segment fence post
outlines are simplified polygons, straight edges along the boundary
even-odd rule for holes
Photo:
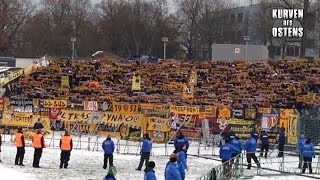
[[[120,151],[120,141],[118,137],[117,142],[117,152],[119,155]]]
[[[200,154],[200,142],[199,140],[198,146],[198,150],[197,153],[199,157]]]
[[[90,142],[91,138],[89,136],[88,138],[88,146],[87,150],[91,151],[90,150]]]

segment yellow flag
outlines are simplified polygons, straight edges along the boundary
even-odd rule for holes
[[[134,73],[132,80],[132,90],[141,90],[141,80],[139,75],[135,75]]]
[[[189,80],[189,84],[196,85],[197,83],[197,72],[193,70],[191,73]]]
[[[69,88],[69,76],[61,76],[61,87],[64,88]]]
[[[190,99],[194,98],[194,85],[189,85],[185,84],[184,86],[183,84],[183,90],[182,95],[184,99]]]

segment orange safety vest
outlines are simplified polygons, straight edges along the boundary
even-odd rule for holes
[[[16,147],[23,147],[23,143],[21,137],[22,139],[23,134],[18,132],[17,131],[15,138],[15,143]]]
[[[33,145],[33,147],[38,148],[44,148],[42,147],[41,138],[44,136],[41,134],[34,134],[32,143]]]
[[[70,136],[62,136],[61,139],[61,148],[60,146],[61,150],[65,150],[67,151],[71,150],[71,145],[72,137]]]

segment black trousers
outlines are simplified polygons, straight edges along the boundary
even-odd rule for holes
[[[65,168],[69,167],[68,166],[68,161],[70,160],[71,150],[63,150],[61,151],[60,160],[60,168],[64,167]]]
[[[145,166],[146,168],[149,161],[150,156],[150,152],[148,153],[142,153],[140,158],[140,162],[138,168],[137,169],[141,170],[141,169],[143,165],[144,160],[145,162]]]
[[[23,147],[17,147],[17,151],[15,159],[15,165],[19,165],[17,164],[22,165],[23,165],[23,161],[25,152],[25,148]]]
[[[35,149],[34,153],[33,166],[34,167],[39,167],[40,159],[42,155],[43,148],[33,148]]]
[[[262,144],[261,147],[260,157],[264,156],[263,155],[264,150],[265,152],[265,156],[263,157],[267,158],[269,148],[269,144]]]
[[[108,161],[109,159],[109,166],[113,166],[113,154],[104,154],[104,163],[103,168],[106,169],[107,167]]]
[[[298,168],[304,167],[303,166],[303,155],[300,151],[299,154],[299,163]]]
[[[280,144],[282,145],[279,144],[279,149],[278,157],[283,157],[284,153],[284,144]]]
[[[257,165],[259,169],[260,165],[260,164],[255,154],[256,153],[247,153],[246,157],[247,155],[248,169],[251,169],[251,160],[252,158]]]
[[[302,173],[305,173],[307,167],[309,167],[309,172],[311,175],[312,171],[312,157],[303,157],[304,162],[303,166]]]

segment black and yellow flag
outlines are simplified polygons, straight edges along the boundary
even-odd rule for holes
[[[134,74],[132,80],[132,90],[141,90],[141,80],[140,75],[138,75]]]
[[[185,99],[190,99],[194,98],[194,85],[188,84],[184,84],[182,90],[183,88],[182,97]]]

